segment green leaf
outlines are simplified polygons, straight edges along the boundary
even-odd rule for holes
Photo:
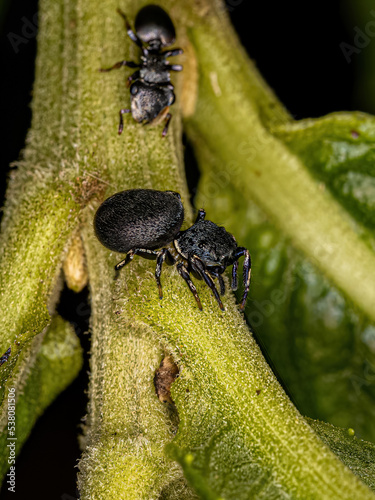
[[[210,442],[191,451],[181,449],[176,446],[170,445],[168,449],[172,456],[180,461],[186,476],[200,494],[202,498],[216,500],[223,498],[249,499],[254,497],[268,499],[273,499],[285,498],[285,494],[279,484],[273,483],[272,478],[259,466],[248,467],[248,463],[252,461],[252,457],[247,453],[246,448],[233,430],[226,427],[224,431],[217,431],[214,438]],[[371,443],[357,439],[353,434],[353,429],[343,429],[318,421],[306,419],[308,423],[322,440],[340,459],[348,468],[373,490],[375,490],[375,445]],[[236,462],[235,469],[230,475],[228,466],[225,462],[229,457],[240,456],[241,460]],[[216,422],[211,422],[211,426],[215,426]],[[236,485],[240,486],[236,491]]]
[[[340,459],[346,466],[374,491],[375,489],[375,444],[361,440],[354,436],[354,430],[338,428],[326,423],[310,419],[306,419],[309,424],[319,436],[322,440]]]
[[[260,97],[257,85],[253,86],[254,68],[248,65],[248,83],[240,79],[231,82],[230,77],[246,64],[239,54],[226,57],[226,47],[213,44],[210,29],[217,34],[223,26],[219,23],[212,29],[211,18],[206,27],[206,38],[195,28],[192,37],[199,61],[199,95],[195,115],[187,118],[188,134],[194,146],[202,172],[196,206],[205,208],[210,219],[218,221],[235,235],[239,244],[250,248],[253,263],[251,297],[245,311],[265,352],[302,412],[343,426],[356,428],[360,436],[375,440],[372,423],[374,419],[375,374],[374,324],[374,240],[369,230],[373,227],[373,195],[368,180],[373,174],[375,118],[362,114],[336,114],[316,120],[294,122],[274,103],[275,119],[271,121],[267,114],[270,108],[267,88]],[[203,451],[199,455],[197,473],[207,477],[213,470]],[[189,450],[183,450],[179,456],[182,463]],[[211,82],[214,73],[220,96]]]
[[[322,118],[305,120],[277,127],[274,132],[304,163],[313,173],[321,183],[321,189],[329,189],[353,216],[359,222],[372,231],[375,227],[375,117],[361,113],[335,113]]]

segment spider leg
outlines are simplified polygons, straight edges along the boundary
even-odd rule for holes
[[[219,273],[217,276],[219,282],[220,288],[220,294],[223,295],[225,294],[225,283],[222,276]]]
[[[119,270],[133,260],[135,253],[133,250],[131,250],[127,253],[126,257],[115,266],[115,270],[117,271]]]
[[[219,284],[220,288],[220,294],[223,295],[225,294],[225,283],[222,276],[219,272],[209,270],[211,271],[208,271],[211,276],[218,279]]]
[[[215,285],[210,276],[206,271],[203,263],[198,257],[194,256],[193,256],[191,260],[192,260],[192,267],[194,271],[198,272],[201,277],[202,277],[206,284],[212,291],[216,299],[221,310],[224,311],[224,307],[222,303],[218,292]]]
[[[199,209],[195,222],[196,223],[201,220],[204,220],[206,215],[206,211],[203,209]]]
[[[233,263],[232,272],[232,279],[231,286],[232,290],[236,291],[238,287],[238,277],[237,273],[238,269],[238,260],[237,260]]]
[[[202,306],[195,286],[191,280],[190,277],[189,273],[187,269],[184,265],[183,263],[178,263],[176,267],[180,275],[186,282],[190,290],[193,294],[200,310],[202,310]]]
[[[136,68],[140,67],[140,64],[138,64],[132,61],[128,61],[124,60],[114,64],[114,65],[108,68],[100,68],[99,71],[102,72],[108,72],[114,69],[118,69],[122,67],[122,66],[126,66],[132,68]]]
[[[158,252],[156,269],[155,272],[155,277],[157,284],[159,292],[159,298],[161,299],[163,298],[161,282],[160,283],[160,278],[162,270],[162,266],[167,256],[174,264],[175,260],[167,248],[165,248]]]
[[[158,256],[159,252],[152,250],[139,248],[135,248],[130,250],[129,251],[124,259],[118,263],[115,267],[116,272],[133,260],[134,256],[137,255],[144,256],[141,254],[146,254],[146,257],[151,255],[152,256]]]
[[[249,251],[243,247],[239,247],[236,252],[235,257],[237,261],[243,254],[245,258],[243,266],[243,277],[244,291],[241,302],[240,309],[244,310],[246,300],[249,290],[250,286],[251,270],[251,259]]]

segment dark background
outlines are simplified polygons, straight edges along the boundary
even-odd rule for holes
[[[238,0],[227,0],[228,11],[244,45],[266,80],[286,107],[296,119],[320,116],[334,111],[360,109],[364,111],[372,111],[364,99],[354,98],[354,89],[362,55],[353,55],[350,65],[346,60],[340,47],[341,42],[354,43],[355,25],[364,30],[364,23],[350,11],[350,2],[318,0],[314,2],[300,2],[297,6],[292,2],[265,2]],[[86,355],[85,365],[78,379],[56,400],[39,420],[20,454],[16,464],[16,494],[8,493],[4,487],[0,498],[27,498],[72,500],[75,496],[76,463],[80,455],[77,440],[81,418],[86,414],[86,399],[88,360]],[[38,3],[34,0],[7,0],[0,9],[0,27],[2,35],[0,45],[1,79],[0,104],[2,128],[1,138],[0,197],[2,207],[9,164],[17,159],[24,145],[25,137],[31,118],[29,106],[34,76],[34,62],[36,51],[36,37],[31,37],[26,44],[19,45],[19,52],[15,53],[7,36],[11,32],[22,36],[23,16],[32,22]],[[74,324],[87,354],[89,348],[88,328],[89,310],[82,306],[89,299],[87,290],[78,295],[65,289],[62,294],[59,313]],[[368,13],[368,20],[374,19]],[[82,313],[78,314],[80,304]]]

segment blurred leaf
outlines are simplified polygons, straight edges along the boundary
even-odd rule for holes
[[[15,393],[17,400],[14,412],[15,416],[15,436],[10,433],[7,426],[8,422],[7,415],[5,425],[0,436],[0,444],[3,451],[0,457],[0,468],[1,478],[5,474],[11,464],[8,462],[9,456],[7,445],[12,442],[11,438],[16,438],[15,445],[16,455],[20,452],[23,444],[29,435],[37,419],[58,395],[74,380],[82,366],[82,350],[78,339],[69,323],[65,321],[59,316],[55,316],[49,328],[37,355],[35,363],[28,375],[24,386],[18,395],[17,390],[9,392],[6,396],[6,401],[9,394]]]
[[[321,118],[304,120],[283,125],[274,129],[274,133],[297,155],[322,183],[322,189],[328,188],[353,216],[359,222],[371,230],[375,229],[375,121],[374,117],[361,113],[336,113]]]

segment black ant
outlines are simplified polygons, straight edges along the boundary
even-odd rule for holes
[[[175,101],[174,87],[170,80],[170,71],[182,71],[182,65],[171,64],[167,61],[168,57],[176,56],[183,53],[183,49],[174,49],[161,52],[162,49],[173,44],[176,38],[174,26],[168,14],[160,7],[156,5],[147,5],[138,12],[135,21],[135,34],[132,30],[125,14],[120,9],[116,10],[124,19],[128,35],[134,43],[138,45],[142,51],[141,59],[139,63],[123,60],[110,67],[99,71],[105,72],[125,66],[132,68],[139,68],[127,80],[130,86],[131,102],[131,109],[121,109],[118,133],[121,134],[123,130],[123,114],[131,113],[135,121],[139,122],[156,124],[165,119],[165,124],[162,134],[163,138],[167,133],[169,124],[172,116],[169,112],[169,108]]]

